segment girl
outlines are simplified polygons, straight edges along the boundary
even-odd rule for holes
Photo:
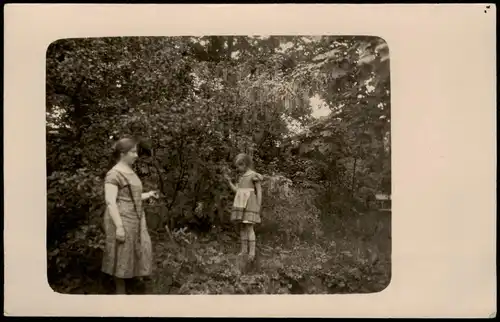
[[[230,177],[226,174],[225,176],[232,190],[236,193],[230,220],[240,225],[241,251],[239,255],[244,255],[248,253],[249,260],[252,261],[255,257],[255,246],[256,240],[253,225],[261,222],[260,213],[262,198],[262,190],[261,186],[262,176],[252,170],[252,160],[250,156],[242,153],[235,158],[235,164],[238,170],[242,174],[236,186],[232,183]]]
[[[107,172],[105,180],[105,196],[107,208],[104,217],[104,224],[106,239],[102,268],[103,272],[115,277],[116,289],[117,294],[126,294],[125,279],[150,276],[152,268],[152,248],[151,241],[146,224],[144,211],[142,207],[142,201],[152,198],[158,198],[158,191],[142,192],[142,183],[131,167],[138,157],[136,142],[132,139],[126,138],[118,141],[114,146],[113,157],[115,165]]]

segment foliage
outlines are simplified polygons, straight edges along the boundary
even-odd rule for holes
[[[265,198],[266,204],[262,211],[262,215],[265,225],[259,229],[258,234],[268,234],[283,241],[286,245],[297,239],[306,240],[314,240],[322,236],[323,230],[320,220],[320,214],[319,210],[314,203],[316,196],[316,191],[299,184],[296,187],[291,180],[281,175],[276,175],[268,178],[263,186],[264,194],[263,199]]]
[[[79,169],[73,173],[68,171],[54,171],[48,178],[47,199],[47,225],[49,240],[49,245],[53,242],[60,241],[66,234],[79,225],[88,224],[89,216],[82,216],[82,208],[91,215],[103,207],[103,181],[98,177],[94,175],[86,169]]]
[[[283,246],[277,239],[259,246],[256,268],[246,268],[235,255],[236,248],[231,237],[224,236],[218,240],[207,238],[191,238],[189,243],[182,242],[180,237],[175,238],[179,244],[161,240],[156,243],[157,265],[154,278],[156,282],[153,290],[155,294],[319,294],[346,293],[366,293],[382,291],[390,282],[390,248],[386,231],[375,234],[373,240],[355,241],[355,239],[344,240],[342,235],[338,235],[332,240],[321,239],[314,242],[297,241],[288,246]],[[185,234],[177,232],[177,236]]]
[[[345,226],[346,222],[373,207],[371,199],[376,191],[390,192],[390,85],[387,44],[381,39],[372,37],[278,37],[209,36],[205,37],[133,37],[62,39],[51,44],[47,51],[46,99],[47,115],[47,171],[49,279],[56,279],[81,266],[97,269],[102,241],[101,223],[103,208],[102,178],[109,168],[110,146],[115,139],[124,136],[134,136],[140,139],[141,158],[136,169],[147,189],[160,189],[163,197],[157,203],[146,206],[152,234],[163,234],[165,225],[173,233],[184,227],[201,234],[217,234],[228,231],[229,208],[232,196],[221,174],[231,168],[233,157],[241,151],[254,156],[256,170],[266,176],[264,184],[263,224],[258,233],[287,247],[301,241],[315,242]],[[331,112],[328,116],[314,118],[311,102],[314,97],[320,98]],[[82,264],[81,252],[89,262]]]
[[[75,289],[87,283],[93,283],[97,278],[97,273],[100,269],[102,254],[104,247],[104,238],[102,230],[96,225],[92,224],[90,225],[83,225],[67,234],[63,242],[56,242],[56,245],[48,253],[48,278],[51,285],[54,289],[63,293],[70,293]]]

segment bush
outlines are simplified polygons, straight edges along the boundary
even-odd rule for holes
[[[102,208],[104,203],[103,184],[103,180],[98,176],[83,167],[73,172],[68,171],[54,172],[47,179],[47,215],[48,243],[50,247],[55,240],[62,241],[67,232],[69,232],[84,222],[97,219],[89,216]]]
[[[79,169],[74,172],[54,172],[48,178],[47,203],[47,226],[48,276],[50,284],[55,288],[62,287],[63,292],[76,286],[82,279],[95,277],[96,272],[99,272],[104,244],[104,238],[102,228],[102,214],[104,209],[103,182],[101,178],[86,169]]]
[[[314,189],[306,187],[302,184],[293,185],[291,180],[281,175],[269,176],[263,186],[263,195],[262,226],[258,228],[261,233],[281,237],[287,245],[295,239],[314,240],[322,236],[322,231],[319,209],[313,204],[317,194]]]
[[[104,247],[104,236],[101,227],[93,224],[89,225],[85,224],[67,234],[64,242],[56,243],[52,248],[48,250],[48,274],[49,284],[55,289],[63,293],[69,292],[74,288],[80,287],[83,284],[97,281],[101,266]]]

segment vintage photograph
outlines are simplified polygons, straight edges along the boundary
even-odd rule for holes
[[[60,39],[50,44],[46,56],[47,277],[52,290],[65,294],[155,294],[159,295],[224,294],[352,294],[381,292],[389,285],[391,278],[391,104],[389,47],[382,38],[371,36],[212,36],[126,37]]]

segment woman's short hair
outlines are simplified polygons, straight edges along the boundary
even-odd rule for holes
[[[137,142],[135,139],[131,138],[123,138],[118,140],[118,141],[114,143],[112,151],[112,155],[115,160],[119,159],[122,153],[126,153],[133,149],[133,148],[137,146]]]
[[[253,167],[253,161],[250,155],[243,153],[239,153],[235,158],[235,164],[238,164],[242,162],[248,167],[250,168]]]

